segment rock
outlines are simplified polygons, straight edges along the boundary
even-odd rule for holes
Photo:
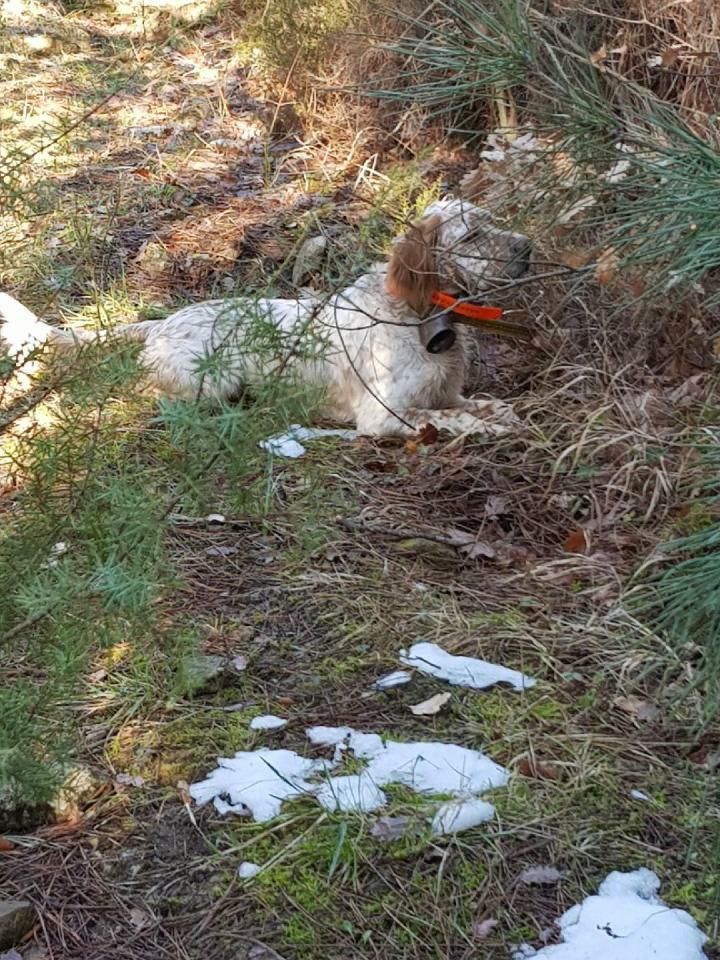
[[[101,785],[101,781],[86,767],[79,766],[71,769],[68,773],[60,789],[56,795],[50,802],[50,806],[56,818],[61,821],[74,819],[79,815],[81,807],[88,803]]]
[[[225,686],[230,684],[247,665],[246,659],[240,655],[229,658],[216,655],[192,654],[182,658],[179,670],[179,678],[182,686],[187,694],[191,696],[218,690]]]
[[[294,286],[298,287],[306,277],[315,272],[320,268],[324,254],[329,243],[325,236],[321,236],[311,237],[302,243],[298,252],[293,266],[292,281]]]
[[[192,654],[184,657],[181,662],[180,669],[183,684],[190,694],[195,694],[220,685],[220,678],[226,667],[226,661],[224,657],[215,655]]]
[[[15,900],[0,900],[0,950],[9,949],[19,944],[23,937],[33,928],[35,921],[35,913],[31,904],[27,901]]]

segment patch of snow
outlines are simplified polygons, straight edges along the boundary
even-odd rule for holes
[[[364,770],[362,774],[331,777],[321,786],[316,795],[319,803],[325,809],[332,811],[349,811],[372,812],[384,806],[387,801],[386,795],[372,780]]]
[[[412,678],[411,672],[403,670],[398,670],[382,676],[372,684],[373,688],[380,690],[390,689],[408,683]]]
[[[506,770],[479,752],[453,744],[427,741],[408,743],[382,740],[378,735],[360,733],[346,727],[313,727],[306,732],[308,737],[315,745],[336,746],[336,758],[343,749],[351,750],[356,757],[368,760],[368,765],[358,778],[379,787],[394,783],[400,783],[422,794],[449,794],[463,798],[474,798],[481,792],[504,785],[508,778]]]
[[[457,799],[440,807],[433,823],[438,832],[456,832],[489,819],[493,812],[492,806],[478,798],[482,792],[505,785],[509,776],[504,768],[479,752],[450,743],[430,742],[404,743],[384,740],[376,734],[358,732],[349,727],[316,726],[305,732],[313,745],[336,747],[333,761],[306,759],[289,750],[239,751],[234,758],[220,758],[218,767],[206,779],[189,787],[190,796],[201,806],[212,801],[219,814],[234,813],[265,821],[278,815],[284,800],[303,795],[314,795],[322,807],[329,810],[372,812],[385,805],[387,799],[381,787],[394,783],[402,784],[424,795],[448,794]],[[368,763],[364,770],[355,775],[331,776],[330,771],[347,750]]]
[[[315,439],[324,437],[335,436],[350,440],[357,438],[358,434],[356,430],[338,429],[324,429],[304,427],[298,424],[292,424],[285,433],[273,436],[259,443],[260,447],[272,454],[289,458],[299,458],[305,454],[306,450],[302,443]]]
[[[474,798],[468,800],[444,803],[439,807],[432,820],[432,832],[437,835],[457,833],[474,827],[493,818],[495,809],[493,805],[479,798]]]
[[[526,689],[535,685],[536,681],[517,671],[475,658],[451,655],[434,643],[422,642],[413,645],[408,652],[401,651],[400,659],[403,664],[416,668],[422,672],[456,685],[477,689],[488,687],[498,683],[508,683],[518,690]]]
[[[278,729],[284,726],[289,722],[285,719],[272,715],[262,715],[254,718],[250,721],[250,729],[255,730],[269,730]]]
[[[630,872],[611,872],[599,888],[597,894],[570,908],[559,920],[564,942],[530,953],[524,944],[513,953],[513,960],[523,960],[529,956],[551,960],[640,960],[651,957],[655,960],[706,960],[702,947],[707,938],[690,914],[682,910],[668,907],[658,896],[660,882],[656,874],[644,867]]]
[[[249,879],[254,877],[260,872],[261,868],[257,863],[246,861],[241,863],[237,871],[238,876],[242,879]]]
[[[200,807],[212,800],[218,813],[223,814],[230,812],[245,815],[249,814],[257,821],[266,821],[278,816],[284,800],[316,792],[317,786],[309,782],[307,778],[327,771],[332,765],[327,761],[302,758],[293,751],[261,749],[252,752],[238,751],[233,758],[220,758],[218,767],[204,780],[189,786],[190,795]]]

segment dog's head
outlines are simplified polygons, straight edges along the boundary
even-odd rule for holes
[[[389,292],[407,303],[422,317],[430,309],[432,293],[440,290],[472,296],[492,288],[494,282],[517,278],[526,274],[530,266],[531,244],[526,236],[495,227],[490,212],[461,199],[446,199],[433,202],[418,221],[411,225],[405,234],[396,240],[391,254],[387,281]]]

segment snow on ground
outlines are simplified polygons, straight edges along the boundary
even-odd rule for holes
[[[457,832],[489,819],[495,813],[492,805],[480,799],[481,793],[506,784],[508,777],[507,770],[479,752],[453,744],[427,741],[408,743],[382,740],[377,734],[359,732],[347,727],[318,726],[305,731],[313,745],[336,747],[333,761],[304,759],[292,751],[262,749],[251,752],[239,751],[234,758],[220,758],[218,767],[206,779],[190,786],[190,794],[200,806],[212,801],[218,813],[249,814],[259,821],[269,820],[279,814],[284,800],[312,794],[326,810],[372,812],[384,806],[387,798],[381,787],[394,783],[403,784],[425,796],[449,795],[455,799],[438,807],[432,820],[434,833]],[[348,751],[368,763],[359,774],[333,776],[330,772]]]
[[[600,886],[597,894],[570,908],[558,921],[564,942],[535,951],[525,944],[513,953],[513,960],[524,960],[529,957],[541,960],[651,960],[707,960],[702,948],[707,939],[690,914],[685,911],[669,907],[657,896],[660,885],[657,875],[645,867],[628,873],[612,872]]]
[[[292,424],[285,433],[274,436],[260,442],[259,446],[274,455],[290,458],[298,458],[306,454],[306,449],[301,443],[324,437],[336,436],[346,440],[357,439],[357,431],[344,429],[325,429],[304,427],[298,424]]]
[[[333,765],[326,761],[302,758],[292,750],[271,750],[262,748],[252,752],[238,751],[233,758],[220,758],[218,767],[203,781],[191,785],[188,792],[200,807],[212,800],[219,814],[231,812],[245,815],[249,813],[257,821],[267,821],[279,815],[284,800],[315,792],[317,787],[306,778],[326,772]]]
[[[412,678],[412,673],[404,670],[397,670],[381,677],[372,684],[373,688],[381,690],[390,689],[410,682]]]
[[[273,715],[262,715],[252,719],[250,723],[250,728],[253,730],[267,730],[278,729],[285,726],[288,722],[287,720]]]
[[[517,671],[476,658],[449,654],[436,644],[428,642],[420,642],[413,645],[409,651],[401,651],[400,660],[404,665],[416,668],[422,672],[456,685],[477,689],[484,688],[500,683],[510,684],[516,690],[527,689],[535,685],[536,681]]]

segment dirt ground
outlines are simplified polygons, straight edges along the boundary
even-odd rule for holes
[[[570,301],[564,307],[568,331],[582,313],[586,327],[577,354],[500,345],[478,379],[483,389],[514,398],[524,429],[494,442],[317,442],[299,461],[257,465],[259,481],[272,491],[266,510],[242,513],[220,481],[212,509],[225,515],[222,524],[179,513],[169,517],[164,546],[175,584],[160,597],[156,632],[98,652],[71,707],[83,738],[78,763],[92,775],[89,787],[53,824],[6,823],[0,845],[0,896],[29,899],[39,922],[19,948],[23,960],[236,960],[318,960],[322,958],[507,958],[513,945],[555,942],[554,920],[613,870],[648,866],[658,872],[666,902],[691,911],[711,938],[708,957],[718,957],[718,729],[698,731],[698,698],[674,695],[690,669],[620,600],[631,576],[662,542],[698,523],[699,509],[685,495],[702,469],[685,442],[701,425],[711,379],[694,367],[625,373],[586,361],[598,316]],[[312,281],[334,282],[364,243],[370,257],[392,224],[376,224],[372,196],[390,188],[405,151],[370,110],[358,108],[329,134],[323,125],[264,95],[242,44],[243,15],[238,4],[162,4],[33,5],[6,11],[2,121],[8,144],[21,145],[54,116],[93,114],[33,158],[34,209],[13,209],[8,190],[3,220],[10,251],[2,263],[1,285],[52,317],[86,320],[102,314],[114,321],[245,287],[291,291],[293,254],[302,235],[323,230],[339,252]],[[480,749],[511,772],[509,786],[492,792],[495,820],[449,839],[428,836],[424,803],[402,787],[390,789],[389,815],[409,818],[406,834],[390,844],[372,835],[373,817],[325,813],[310,799],[293,801],[269,824],[225,817],[191,803],[186,786],[210,773],[218,758],[265,745],[311,754],[304,730],[314,724],[345,725],[399,739],[441,740]],[[434,717],[415,717],[408,708],[447,687],[419,674],[406,686],[382,692],[371,685],[397,665],[400,650],[420,639],[521,670],[539,680],[530,691],[450,689],[450,702]],[[190,629],[203,654],[246,658],[245,669],[181,694],[173,685],[178,637]],[[473,154],[440,143],[417,168],[419,189],[439,179],[451,186],[473,162]],[[523,883],[521,873],[531,866],[555,866],[563,879],[542,886]],[[253,732],[248,721],[267,712],[289,718],[281,731]],[[474,535],[474,558],[452,541],[457,530]],[[250,882],[236,875],[242,860],[265,866]]]

